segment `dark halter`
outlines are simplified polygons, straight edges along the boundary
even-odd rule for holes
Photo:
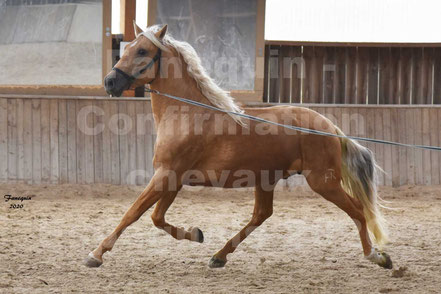
[[[160,61],[158,63],[158,68],[156,76],[150,81],[146,84],[149,84],[153,82],[156,78],[160,71],[160,67],[161,49],[160,50],[159,47],[157,52],[153,58],[149,63],[136,73],[134,75],[130,75],[123,71],[118,68],[114,67],[113,70],[120,74],[131,83],[133,83],[138,77],[146,72],[146,70],[153,66],[156,61]]]

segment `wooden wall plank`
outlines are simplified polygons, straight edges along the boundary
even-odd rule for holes
[[[439,123],[437,125],[438,131],[437,129],[438,137],[438,144],[439,145],[436,145],[441,147],[441,127]],[[441,183],[441,157],[440,153],[438,153],[439,165],[440,173],[439,171],[440,177],[440,185]],[[440,118],[441,120],[441,109],[437,109],[438,111],[438,123]]]
[[[354,108],[348,108],[349,122],[349,134],[353,136],[359,136],[360,129],[359,122],[360,118],[359,116],[358,109]]]
[[[77,118],[75,127],[76,133],[76,162],[77,170],[76,168],[77,183],[82,184],[86,183],[86,155],[85,137],[86,135],[84,131],[86,128],[86,114],[84,108],[87,107],[87,102],[83,100],[76,100],[76,110]]]
[[[135,106],[137,120],[136,123],[136,167],[137,171],[136,184],[139,185],[146,185],[147,181],[144,175],[146,171],[146,164],[147,160],[145,159],[146,155],[146,144],[145,146],[146,138],[145,140],[146,134],[146,126],[145,119],[148,114],[149,113],[145,113],[144,109],[146,102],[139,101],[135,102],[136,108]]]
[[[374,109],[375,133],[374,138],[377,139],[383,140],[384,139],[383,132],[383,111],[380,109]],[[378,144],[375,144],[375,153],[377,161],[381,168],[387,172],[385,169],[386,169],[385,163],[384,152],[385,145],[376,143]],[[385,174],[383,173],[379,173],[378,176],[379,185],[384,185],[385,181]]]
[[[269,84],[268,86],[269,80],[269,49],[270,45],[265,45],[264,62],[264,85],[263,98],[263,102],[269,102]]]
[[[128,134],[127,130],[131,127],[131,123],[130,119],[127,114],[127,103],[124,101],[118,101],[118,114],[119,118],[118,123],[119,134],[118,139],[119,137],[120,157],[120,166],[121,184],[128,184],[129,164],[129,157],[128,138]]]
[[[24,113],[23,118],[24,120],[23,125],[24,129],[23,133],[24,151],[24,159],[23,163],[24,169],[24,179],[26,183],[32,183],[33,179],[33,133],[32,129],[33,125],[33,121],[32,100],[30,99],[24,99],[23,103]]]
[[[120,157],[120,148],[118,122],[118,101],[109,101],[109,117],[110,139],[111,173],[111,183],[116,185],[121,184],[121,180]]]
[[[152,160],[154,155],[154,146],[156,137],[154,128],[154,124],[152,120],[148,120],[146,126],[145,147],[145,151],[146,157],[145,155],[146,163],[146,171],[149,176],[146,181],[150,181],[151,176],[153,176],[154,172],[153,164]],[[151,102],[149,101],[144,104],[144,113],[147,114],[152,113],[152,109]]]
[[[401,52],[401,48],[392,47],[394,48],[390,48],[390,76],[389,97],[391,97],[391,104],[400,104],[402,99],[402,95],[401,72],[402,67]]]
[[[400,104],[412,104],[412,88],[414,77],[414,64],[413,59],[412,48],[401,48],[401,58],[402,64],[401,68],[402,72],[401,77],[401,84],[402,94]]]
[[[323,79],[324,81],[323,75],[324,73],[323,68],[325,51],[324,47],[317,46],[313,48],[314,53],[313,62],[313,71],[311,72],[312,76],[311,78],[312,84],[310,84],[312,88],[311,89],[311,93],[314,103],[323,103]]]
[[[335,108],[333,112],[336,119],[337,123],[338,126],[342,126],[343,124],[342,115],[343,109],[341,108]]]
[[[25,148],[24,141],[24,103],[23,99],[17,99],[17,120],[16,118],[17,124],[17,179],[21,181],[25,180],[24,159],[24,146]]]
[[[421,185],[424,183],[423,166],[424,163],[423,158],[423,150],[421,149],[415,149],[415,182],[417,185]],[[414,139],[416,144],[420,144],[420,146],[423,142],[422,127],[423,118],[422,117],[422,109],[418,108],[414,109]]]
[[[302,81],[303,94],[302,97],[302,103],[314,103],[313,94],[315,93],[311,93],[312,86],[312,82],[311,80],[314,71],[313,66],[314,51],[312,46],[304,46],[303,49],[304,69],[305,69],[304,73],[305,73],[304,79]]]
[[[426,68],[425,67],[426,74],[426,78],[424,82],[424,84],[427,89],[427,93],[425,99],[425,104],[433,104],[433,89],[434,91],[433,82],[434,67],[435,59],[435,55],[434,48],[424,48],[424,60]]]
[[[404,185],[408,183],[408,179],[407,174],[408,170],[407,151],[412,152],[408,148],[400,147],[398,148],[399,156],[399,185]],[[407,133],[406,135],[407,127],[406,129],[407,121],[407,109],[399,109],[398,112],[398,126],[401,126],[398,132],[399,142],[404,143],[409,143]],[[404,129],[401,127],[405,127]]]
[[[287,46],[283,46],[282,48],[283,58],[283,72],[282,70],[283,76],[283,91],[284,95],[282,97],[282,101],[287,102],[285,103],[290,103],[292,99],[292,95],[291,91],[292,85],[291,81],[292,77],[292,63],[291,48]]]
[[[426,145],[430,145],[430,115],[429,108],[424,108],[426,109],[421,109],[422,115],[422,144]],[[421,162],[423,165],[423,174],[422,172],[423,180],[423,184],[426,185],[430,185],[432,181],[431,170],[431,151],[427,150],[423,150],[423,161]]]
[[[439,137],[441,130],[440,123],[439,119],[441,119],[438,115],[439,110],[435,108],[429,109],[430,123],[429,127],[430,131],[430,145],[435,146],[441,146],[441,138]],[[441,157],[440,152],[433,151],[430,153],[431,169],[431,185],[438,185],[441,183],[440,174],[440,167]]]
[[[112,135],[110,123],[111,114],[110,103],[106,101],[103,104],[103,121],[104,125],[103,134],[103,179],[104,183],[112,183],[112,158],[111,139]]]
[[[369,108],[367,109],[366,110],[366,122],[367,120],[366,129],[366,137],[371,138],[375,138],[375,123],[371,123],[375,121],[375,109],[373,108]],[[378,160],[376,152],[376,144],[370,142],[366,142],[366,147],[372,151],[373,153],[374,151],[375,158],[378,162]]]
[[[379,100],[379,104],[393,104],[393,98],[394,97],[390,96],[391,92],[390,90],[392,77],[391,68],[392,64],[391,63],[391,49],[386,47],[387,48],[380,48],[379,51],[379,94],[378,98]]]
[[[392,146],[392,186],[397,187],[400,185],[400,172],[401,174],[400,165],[400,148],[396,146]],[[390,121],[391,135],[391,140],[395,142],[400,142],[399,132],[400,132],[399,116],[398,111],[400,111],[396,108],[391,108],[391,117]]]
[[[430,48],[414,48],[413,50],[415,58],[415,77],[414,81],[413,86],[415,90],[413,91],[414,95],[414,104],[431,104],[431,86],[432,72],[431,60],[432,56],[431,53]]]
[[[346,65],[345,88],[345,102],[348,104],[352,104],[356,103],[356,93],[357,89],[356,84],[357,79],[356,78],[357,71],[356,67],[357,65],[356,61],[357,49],[356,47],[347,47],[346,50]]]
[[[8,117],[7,113],[8,105],[7,99],[0,98],[0,182],[6,182],[8,177],[7,173],[8,167],[7,163],[8,161],[8,144],[7,140],[8,132]]]
[[[284,96],[285,96],[283,84],[284,80],[283,73],[284,68],[283,55],[283,46],[279,46],[278,56],[277,57],[278,59],[277,64],[278,68],[278,72],[277,87],[279,91],[278,92],[278,96],[276,100],[279,103],[283,103],[284,101]]]
[[[41,102],[41,119],[40,117],[41,123],[41,170],[42,182],[49,183],[50,179],[50,170],[51,166],[50,165],[51,161],[50,159],[51,155],[50,144],[50,105],[48,99],[42,99]]]
[[[358,123],[357,121],[358,126],[357,128],[358,132],[358,136],[363,137],[367,137],[367,128],[368,120],[366,108],[357,108],[358,118]],[[358,142],[362,145],[366,147],[368,146],[366,142]]]
[[[93,125],[96,129],[96,133],[93,137],[93,143],[94,149],[93,147],[94,153],[93,151],[94,159],[94,178],[96,183],[104,183],[103,156],[103,134],[106,127],[104,123],[104,112],[103,105],[103,101],[98,100],[93,102],[94,115],[93,116]]]
[[[338,47],[335,49],[336,59],[335,67],[334,88],[334,103],[338,104],[342,104],[345,103],[345,86],[346,68],[345,64],[346,56],[346,48],[342,47]]]
[[[290,56],[292,57],[291,76],[291,103],[301,103],[301,88],[302,78],[303,78],[302,74],[304,70],[304,64],[302,54],[302,46],[296,46],[294,47],[290,47]]]
[[[368,103],[371,104],[378,104],[379,99],[378,94],[378,86],[379,64],[379,48],[369,48],[369,58],[368,81]]]
[[[384,185],[388,186],[392,186],[393,172],[392,168],[393,164],[392,146],[388,145],[382,145],[383,149],[383,160],[384,164],[383,168],[385,172],[384,179]],[[391,109],[382,109],[381,113],[383,126],[383,139],[391,140],[392,136],[391,121]]]
[[[333,108],[325,108],[323,112],[323,115],[327,118],[334,124],[336,124],[337,123],[335,118],[333,114]]]
[[[50,182],[55,184],[59,182],[59,109],[58,100],[54,99],[50,101],[50,125],[49,129],[50,135]]]
[[[41,101],[38,99],[33,99],[32,102],[32,147],[32,178],[33,182],[38,184],[41,183],[42,173],[41,175],[42,168],[41,166],[42,162],[41,153],[42,149],[41,132]]]
[[[359,136],[359,133],[364,131],[360,130],[363,125],[363,120],[360,116],[359,109],[357,108],[348,107],[349,123],[349,133],[355,136]]]
[[[411,144],[415,144],[415,138],[414,140],[415,132],[415,109],[406,109],[406,126],[407,130],[405,131],[406,139],[406,143]],[[415,150],[411,148],[406,148],[407,168],[407,182],[404,183],[412,185],[415,184]]]
[[[88,113],[85,119],[85,124],[88,129],[91,129],[91,132],[86,133],[84,138],[85,140],[84,144],[85,148],[85,174],[86,176],[85,183],[89,184],[95,182],[94,175],[94,142],[95,132],[93,122],[94,124],[93,101],[88,99],[87,104]]]
[[[369,48],[359,47],[357,50],[357,61],[356,59],[357,65],[356,78],[357,78],[356,82],[357,86],[356,95],[356,103],[361,104],[367,104],[368,88],[368,78]]]
[[[67,100],[67,174],[69,183],[77,183],[77,142],[76,138],[77,124],[76,100]]]
[[[59,137],[58,145],[59,143],[58,152],[59,180],[60,183],[67,183],[69,179],[68,176],[68,130],[67,132],[68,126],[68,122],[67,101],[65,100],[58,100],[58,139]]]
[[[279,59],[279,87],[280,91],[279,96],[280,94],[279,101],[281,103],[290,103],[291,73],[291,59],[289,55],[289,46],[281,46],[280,50]]]
[[[423,104],[424,97],[424,91],[422,88],[422,79],[425,78],[424,75],[425,74],[423,60],[423,49],[421,48],[412,48],[412,52],[414,60],[414,71],[415,75],[414,77],[412,86],[414,90],[412,92],[412,98],[413,104]]]
[[[127,183],[131,185],[136,185],[136,177],[132,176],[136,173],[137,168],[136,165],[137,145],[136,124],[137,123],[136,116],[136,101],[127,101],[127,116],[131,119],[132,125],[127,135],[128,143],[128,175],[127,180],[128,179]]]
[[[270,46],[270,51],[269,49],[270,54],[269,61],[269,102],[278,102],[279,100],[279,85],[278,81],[279,75],[279,62],[278,64],[279,59],[278,57],[280,53],[280,46]]]
[[[336,65],[335,47],[326,47],[324,55],[324,62],[323,85],[323,103],[330,104],[334,103],[334,81],[336,73]]]
[[[346,134],[349,134],[350,132],[350,109],[347,107],[342,107],[340,108],[341,112],[341,122],[340,127],[342,131]]]
[[[433,71],[433,103],[436,104],[441,104],[441,48],[434,48],[433,51],[433,62],[434,66]]]
[[[17,110],[16,99],[8,99],[7,104],[7,145],[8,155],[6,163],[7,164],[8,180],[17,180]]]

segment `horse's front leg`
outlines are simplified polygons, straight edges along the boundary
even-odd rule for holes
[[[252,218],[248,224],[237,234],[233,238],[229,240],[223,248],[212,257],[209,263],[209,267],[214,268],[222,267],[227,263],[227,254],[234,252],[238,245],[253,231],[259,226],[268,218],[272,215],[273,209],[273,196],[274,190],[268,191],[261,189],[260,184],[255,187],[255,202],[253,214]]]
[[[103,240],[97,248],[89,254],[84,263],[89,267],[98,267],[104,262],[102,257],[105,252],[112,250],[113,247],[116,241],[125,229],[140,218],[145,211],[147,210],[165,195],[169,194],[173,190],[177,190],[176,187],[181,187],[176,183],[172,183],[177,179],[176,175],[171,175],[172,171],[166,171],[159,169],[154,175],[152,179],[148,185],[124,215],[119,224],[111,234]]]
[[[176,239],[179,240],[185,239],[202,243],[204,240],[203,234],[201,230],[195,227],[187,231],[181,228],[178,228],[166,222],[165,215],[168,209],[173,202],[178,192],[169,192],[160,199],[155,207],[154,211],[151,216],[153,222],[155,226],[163,230],[169,234]]]

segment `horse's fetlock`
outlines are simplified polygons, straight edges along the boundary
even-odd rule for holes
[[[155,226],[159,228],[164,227],[165,223],[165,221],[163,217],[159,217],[153,214],[151,217],[152,221]]]

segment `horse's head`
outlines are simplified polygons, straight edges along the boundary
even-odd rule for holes
[[[154,80],[159,73],[158,73],[161,54],[161,44],[154,44],[151,39],[157,40],[161,43],[167,31],[167,25],[165,25],[156,32],[154,34],[155,38],[148,38],[143,35],[150,32],[144,32],[134,23],[136,39],[126,46],[123,54],[121,58],[109,74],[105,77],[104,82],[105,88],[108,94],[119,97],[121,96],[123,91],[150,83]]]

